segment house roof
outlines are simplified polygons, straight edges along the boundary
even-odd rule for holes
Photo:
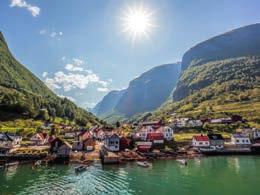
[[[221,134],[208,134],[208,138],[211,140],[224,140],[224,139]]]
[[[193,136],[193,140],[194,139],[197,141],[209,141],[209,137],[206,135],[197,135]]]
[[[112,138],[116,138],[120,139],[120,138],[117,134],[113,133],[115,134],[109,135],[105,138],[110,138],[108,139]]]
[[[248,138],[248,136],[247,135],[238,133],[239,134],[233,134],[231,135],[235,138]]]
[[[164,138],[164,137],[163,133],[159,132],[152,132],[147,134],[147,139],[152,140],[163,140]]]

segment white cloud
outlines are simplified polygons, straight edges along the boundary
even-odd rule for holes
[[[53,78],[46,78],[45,83],[52,89],[58,89],[63,88],[64,92],[65,90],[66,92],[76,88],[81,89],[85,89],[89,84],[94,83],[102,83],[106,81],[101,81],[99,77],[95,74],[87,74],[71,73],[67,73],[67,74],[61,71],[58,72],[56,72]]]
[[[83,62],[85,61],[75,58],[74,58],[71,63],[67,63],[64,68],[69,72],[67,72],[59,71],[54,74],[53,77],[47,77],[47,73],[45,76],[45,83],[53,90],[58,89],[62,89],[66,92],[71,90],[74,89],[84,89],[90,85],[91,84],[95,84],[99,86],[101,86],[96,90],[104,92],[109,90],[108,86],[111,82],[102,80],[91,70],[86,69],[81,66],[86,63]],[[66,59],[65,56],[64,59]]]
[[[16,7],[25,8],[31,13],[33,17],[37,17],[40,13],[40,8],[38,6],[34,6],[28,3],[24,0],[10,0],[10,7]]]
[[[76,66],[80,66],[84,64],[84,61],[77,58],[73,58],[73,61]]]
[[[60,39],[63,35],[63,32],[59,31],[61,32],[53,31],[48,31],[47,29],[43,29],[39,31],[39,34],[44,35],[46,35],[52,38],[57,38],[59,41]]]
[[[108,88],[104,87],[100,88],[102,87],[98,88],[97,87],[97,91],[102,92],[108,92],[110,90]]]
[[[55,80],[51,78],[47,78],[45,79],[45,83],[50,89],[54,90],[57,89],[61,89],[61,87],[60,86],[56,84]]]
[[[43,72],[42,75],[43,79],[44,78],[48,75],[48,72]]]
[[[71,71],[77,71],[81,72],[84,71],[84,68],[81,67],[77,67],[73,64],[66,64],[65,67],[66,70]]]
[[[58,96],[62,98],[66,98],[72,101],[73,102],[77,101],[76,100],[76,99],[70,96],[58,95]]]

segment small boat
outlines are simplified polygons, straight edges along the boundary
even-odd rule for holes
[[[42,163],[41,159],[40,161],[39,159],[38,161],[36,161],[34,165],[36,166],[40,166]]]
[[[176,161],[183,165],[187,165],[187,160],[183,159],[177,159]]]
[[[85,171],[86,171],[87,167],[82,165],[82,166],[75,167],[75,173],[79,173]]]
[[[136,162],[138,166],[147,167],[153,166],[151,164],[145,161],[143,162],[139,161],[137,162]]]
[[[217,151],[216,148],[217,147],[212,147],[202,148],[203,147],[199,148],[199,151],[202,153],[213,153],[211,152],[215,153]]]

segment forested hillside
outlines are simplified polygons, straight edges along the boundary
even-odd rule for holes
[[[260,119],[260,23],[239,28],[234,30],[212,38],[193,47],[184,54],[182,61],[182,71],[176,89],[173,93],[173,100],[167,102],[160,108],[149,116],[151,118],[170,118],[173,113],[179,116],[185,116],[197,118],[204,117],[222,117],[237,114],[242,116],[250,122],[260,124],[259,117]],[[138,119],[142,120],[142,117]]]
[[[72,102],[65,98],[60,98],[55,94],[40,80],[35,76],[26,68],[15,59],[9,50],[6,42],[2,33],[0,31],[0,120],[8,120],[11,118],[39,118],[46,117],[46,112],[51,117],[64,117],[75,121],[79,124],[84,124],[89,123],[96,124],[100,121],[90,113],[86,112],[85,110],[78,107]]]

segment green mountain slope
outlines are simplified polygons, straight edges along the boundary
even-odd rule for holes
[[[163,118],[161,117],[171,118],[171,114],[175,113],[180,116],[199,117],[205,116],[214,117],[218,117],[229,116],[235,114],[241,115],[254,124],[260,124],[260,35],[260,24],[254,24],[237,29],[212,38],[195,46],[186,52],[183,57],[182,68],[182,72],[177,85],[176,89],[173,93],[173,101],[169,101],[152,114],[151,118]]]
[[[128,88],[124,90],[118,91],[113,91],[107,94],[103,99],[94,109],[94,113],[106,121],[112,123],[118,120],[122,121],[132,117],[137,114],[141,114],[145,112],[152,111],[159,107],[164,102],[170,97],[173,90],[176,86],[180,71],[180,63],[175,63],[171,64],[166,64],[155,67],[144,73],[135,79],[130,82]]]
[[[151,111],[159,107],[162,103],[166,101],[169,96],[170,96],[172,91],[175,87],[179,76],[180,68],[180,63],[175,63],[173,64],[169,64],[158,66],[144,73],[139,77],[130,82],[129,86],[125,92],[115,108],[119,113],[123,113],[126,117],[130,117],[138,113],[142,113],[144,112]]]
[[[52,116],[65,117],[69,119],[74,120],[80,124],[93,123],[99,123],[98,119],[93,116],[93,115],[78,107],[73,103],[67,99],[63,99],[59,97],[55,94],[40,80],[14,58],[9,50],[6,42],[2,33],[0,31],[0,120],[7,120],[11,117],[18,118],[22,117],[31,118],[39,117],[41,109],[47,109],[49,114]]]

